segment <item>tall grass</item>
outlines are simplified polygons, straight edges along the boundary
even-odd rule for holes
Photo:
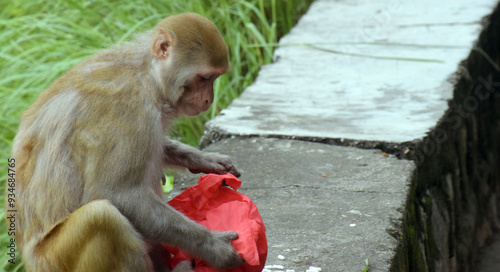
[[[0,0],[0,190],[4,190],[7,174],[7,160],[9,156],[13,138],[17,130],[21,113],[34,101],[40,92],[66,71],[90,55],[113,44],[122,42],[129,39],[131,35],[153,27],[160,19],[171,14],[189,11],[201,14],[211,19],[219,28],[230,48],[231,70],[214,82],[215,102],[207,112],[196,118],[182,118],[176,121],[172,136],[184,142],[196,146],[203,131],[204,123],[215,116],[246,88],[255,78],[261,65],[271,62],[273,49],[272,44],[277,42],[278,38],[289,31],[299,17],[307,8],[311,0],[222,0],[218,1],[186,0],[171,0],[167,1],[149,0],[104,1],[86,0]],[[0,212],[0,234],[1,260],[0,267],[7,271],[24,271],[17,252],[16,266],[7,263],[6,247],[10,238],[6,232],[3,208]],[[2,204],[5,197],[1,193],[0,200]],[[259,43],[266,46],[251,46]]]

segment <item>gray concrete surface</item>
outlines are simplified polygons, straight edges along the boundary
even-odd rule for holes
[[[447,99],[451,98],[453,89],[448,81],[470,50],[479,32],[481,18],[490,13],[495,0],[394,1],[367,0],[339,1],[317,0],[290,33],[280,41],[281,47],[275,51],[275,63],[263,67],[256,81],[219,116],[207,124],[203,144],[212,143],[205,149],[231,155],[241,171],[243,184],[240,191],[251,197],[258,206],[267,228],[269,247],[268,265],[279,265],[271,271],[285,270],[306,271],[310,266],[321,267],[323,271],[362,271],[365,267],[364,259],[369,259],[370,271],[388,271],[399,237],[397,227],[407,192],[407,183],[414,167],[412,162],[384,156],[380,151],[328,145],[280,138],[309,137],[402,143],[420,139],[435,125],[447,107]],[[197,180],[197,175],[183,174],[176,180],[174,195]],[[303,45],[311,42],[315,47]]]
[[[230,135],[278,135],[373,140],[387,142],[403,142],[421,138],[434,126],[447,107],[447,101],[452,95],[452,87],[447,79],[457,70],[459,62],[467,56],[479,32],[481,18],[490,13],[496,1],[492,0],[442,1],[393,1],[370,0],[339,1],[317,0],[289,34],[279,41],[282,46],[275,51],[274,63],[263,67],[256,81],[219,116],[208,124],[207,130]],[[296,44],[311,43],[316,47],[348,53],[379,57],[426,59],[440,62],[409,61],[389,59],[380,59],[328,52]]]
[[[307,270],[310,266],[321,267],[323,271],[362,271],[365,267],[365,259],[369,259],[370,271],[388,271],[397,241],[392,235],[398,236],[394,223],[400,221],[409,176],[414,166],[411,162],[390,156],[386,157],[377,150],[365,150],[292,140],[257,138],[240,139],[236,138],[224,140],[209,146],[205,151],[214,151],[230,155],[234,158],[241,173],[242,187],[238,190],[247,195],[256,203],[266,226],[269,250],[267,265],[282,265],[286,269],[293,269],[297,272]],[[176,179],[175,190],[168,195],[170,199],[183,189],[195,184],[198,180],[198,175],[184,174]]]

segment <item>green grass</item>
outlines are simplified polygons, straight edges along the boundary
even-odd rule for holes
[[[369,263],[368,259],[365,259],[365,263],[366,265],[365,269],[360,272],[368,272],[369,270]]]
[[[17,130],[21,114],[49,84],[66,71],[90,55],[113,44],[128,40],[131,35],[151,28],[162,18],[171,14],[190,11],[201,14],[211,19],[219,28],[230,48],[231,70],[215,82],[215,103],[207,112],[196,118],[182,118],[176,121],[171,136],[196,147],[203,132],[204,123],[216,115],[253,82],[261,65],[271,62],[274,45],[283,34],[287,33],[299,17],[307,8],[311,1],[295,0],[222,0],[218,1],[184,0],[159,1],[155,0],[98,1],[66,0],[0,0],[0,190],[4,190],[7,176],[7,165],[13,138]],[[1,248],[0,269],[7,271],[23,270],[22,264],[12,265],[7,263],[6,249],[8,237],[3,219],[0,223],[0,244]],[[0,198],[2,204],[4,199],[3,194]],[[2,209],[0,216],[4,218]]]

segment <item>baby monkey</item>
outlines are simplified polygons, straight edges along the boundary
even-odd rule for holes
[[[228,157],[203,152],[168,138],[164,134],[174,118],[180,115],[194,116],[208,109],[213,101],[213,81],[228,70],[228,48],[217,28],[211,21],[197,14],[186,13],[165,18],[150,31],[137,36],[132,42],[98,53],[75,67],[54,82],[23,115],[13,146],[13,156],[17,161],[16,178],[18,230],[15,239],[23,258],[27,271],[92,271],[170,271],[168,256],[161,243],[180,248],[220,269],[235,267],[244,262],[231,245],[231,240],[238,238],[237,233],[211,231],[187,218],[164,203],[160,182],[165,166],[184,167],[195,173],[239,174]],[[192,271],[190,264],[182,263],[173,272]]]

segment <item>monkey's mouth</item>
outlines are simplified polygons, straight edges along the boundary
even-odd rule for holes
[[[192,105],[194,106],[189,106],[185,108],[183,113],[188,116],[195,116],[207,110],[208,110],[209,107],[204,108],[202,109],[199,107]]]

